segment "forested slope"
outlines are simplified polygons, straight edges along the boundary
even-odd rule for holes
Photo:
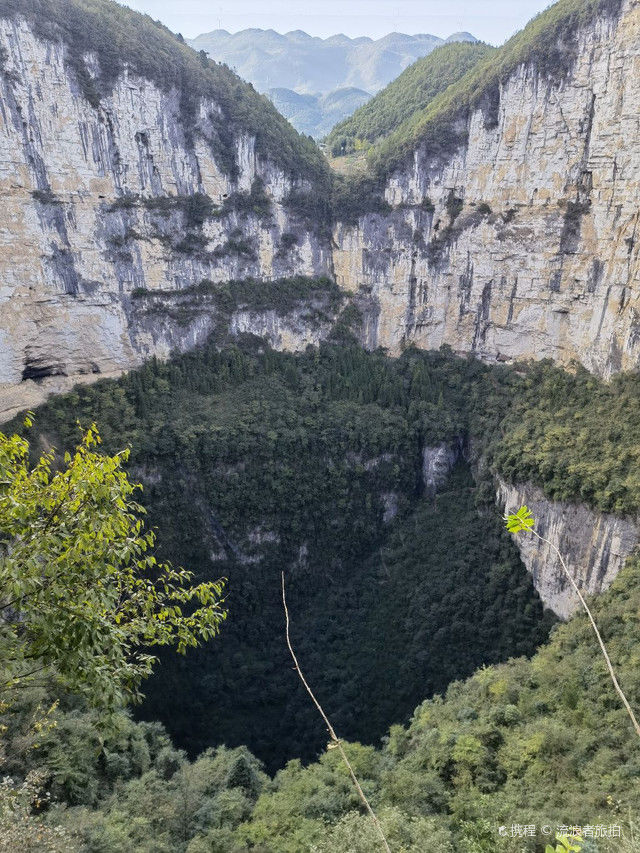
[[[344,340],[296,356],[272,351],[251,338],[230,349],[215,341],[205,348],[57,398],[37,412],[31,434],[43,446],[70,447],[77,439],[77,423],[100,422],[107,451],[131,443],[131,473],[144,482],[149,521],[158,526],[160,553],[193,568],[201,578],[229,575],[228,617],[218,640],[183,659],[163,655],[142,713],[165,721],[177,744],[195,754],[208,746],[249,744],[272,770],[296,757],[271,783],[247,750],[216,749],[189,765],[155,724],[120,722],[101,752],[86,753],[97,718],[77,699],[62,695],[57,729],[47,731],[39,756],[52,771],[52,793],[75,808],[48,817],[77,833],[91,851],[170,850],[360,851],[371,850],[370,829],[334,750],[304,770],[297,757],[317,755],[326,740],[322,724],[292,670],[284,642],[278,573],[286,569],[293,642],[308,675],[341,735],[370,745],[348,749],[394,845],[418,853],[427,833],[436,850],[520,851],[495,833],[500,823],[625,823],[637,802],[637,744],[608,682],[589,628],[580,616],[558,630],[535,657],[493,667],[492,663],[533,652],[551,627],[511,544],[501,529],[492,476],[531,476],[551,492],[597,504],[604,498],[579,484],[607,470],[614,445],[633,448],[636,425],[633,413],[640,395],[634,376],[622,376],[609,386],[582,370],[571,376],[547,363],[517,370],[410,349],[396,361]],[[632,706],[638,705],[638,570],[635,562],[595,604],[597,617]],[[434,497],[424,480],[424,450],[440,447],[463,450]],[[19,743],[36,703],[49,703],[57,691],[24,695],[24,706],[8,718],[8,743]],[[628,486],[624,507],[634,510],[639,471],[633,452],[625,452],[617,474]],[[16,751],[9,769],[19,775],[38,757]],[[400,724],[425,696],[447,693],[419,705],[407,730]],[[570,442],[571,426],[582,421],[597,438],[579,428]],[[374,745],[393,722],[382,751]],[[557,468],[566,478],[549,481],[547,472]],[[469,682],[455,681],[485,664]]]
[[[581,616],[554,630],[551,639],[531,658],[480,669],[470,680],[451,684],[444,695],[419,704],[408,726],[393,725],[381,749],[347,743],[347,752],[380,818],[392,849],[413,853],[450,853],[461,850],[477,853],[540,851],[549,839],[540,829],[578,826],[604,829],[605,837],[586,841],[582,848],[590,853],[637,853],[639,785],[640,744],[616,697],[587,619]],[[97,717],[78,702],[63,696],[50,721],[58,724],[34,735],[29,726],[56,695],[54,690],[22,691],[11,715],[3,718],[10,758],[6,769],[20,779],[34,765],[51,768],[54,803],[44,819],[67,832],[57,850],[85,853],[206,853],[240,853],[250,850],[266,853],[368,853],[376,848],[376,837],[335,749],[324,753],[318,762],[305,767],[295,759],[271,781],[247,749],[208,751],[192,764],[176,750],[158,724],[133,723],[121,714],[102,741],[96,734]],[[636,559],[592,607],[625,690],[635,709],[640,704],[639,653],[640,567]],[[537,827],[536,837],[510,837],[512,825]],[[606,838],[612,827],[620,828],[625,838]],[[498,827],[507,825],[507,837],[500,836]],[[38,749],[27,749],[35,739]]]
[[[460,79],[484,57],[493,52],[493,48],[481,43],[460,42],[447,44],[437,48],[427,56],[418,60],[371,100],[355,111],[353,115],[336,125],[327,136],[325,142],[333,156],[348,154],[358,149],[379,141],[389,135],[418,111],[426,109],[434,98]]]
[[[436,354],[409,351],[399,360],[365,352],[352,344],[332,344],[297,356],[266,350],[248,340],[243,349],[218,350],[214,344],[165,364],[153,362],[121,379],[55,399],[37,413],[37,432],[45,444],[72,445],[79,423],[99,422],[108,449],[132,445],[132,474],[142,479],[151,522],[159,527],[161,552],[208,578],[231,577],[231,616],[221,640],[183,662],[169,657],[148,687],[147,716],[164,720],[180,744],[194,753],[213,743],[247,744],[273,768],[292,755],[312,757],[324,737],[286,662],[278,581],[283,566],[290,574],[291,606],[301,627],[301,652],[345,735],[372,742],[419,701],[482,663],[534,650],[546,627],[515,549],[498,530],[493,473],[508,481],[539,483],[551,498],[586,502],[591,507],[635,514],[640,506],[635,412],[640,397],[635,376],[620,376],[610,386],[581,371],[573,376],[544,363],[518,372]],[[458,465],[434,502],[423,471],[425,449],[443,446]],[[396,688],[391,695],[378,687],[391,678]]]
[[[37,431],[45,443],[69,446],[75,439],[77,421],[99,423],[107,449],[130,445],[132,476],[142,478],[151,523],[159,528],[160,553],[208,578],[230,577],[230,615],[221,638],[183,661],[168,655],[148,686],[144,716],[164,721],[178,742],[193,754],[213,744],[247,745],[274,769],[293,756],[313,758],[325,738],[288,664],[282,637],[283,614],[279,595],[279,570],[287,570],[301,654],[345,735],[374,743],[392,723],[406,716],[420,700],[484,663],[535,650],[550,625],[513,545],[499,527],[490,480],[478,488],[463,457],[435,502],[422,474],[425,448],[446,446],[456,455],[464,448],[471,419],[494,427],[508,399],[509,377],[502,388],[482,366],[441,355],[412,354],[398,362],[351,345],[331,345],[301,356],[237,349],[219,352],[214,345],[166,364],[152,363],[116,383],[102,383],[55,400],[37,413]],[[481,411],[482,393],[494,394],[495,411]],[[379,689],[393,680],[394,692]]]

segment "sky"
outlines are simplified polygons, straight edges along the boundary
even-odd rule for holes
[[[378,38],[390,32],[429,33],[445,37],[456,31],[468,31],[480,39],[498,45],[527,23],[529,19],[549,5],[551,0],[324,0],[317,2],[310,0],[125,0],[124,4],[160,20],[172,30],[190,39],[201,33],[221,28],[233,32],[248,28],[273,29],[279,32],[301,29],[314,36],[326,37],[339,33],[353,37],[362,35]]]

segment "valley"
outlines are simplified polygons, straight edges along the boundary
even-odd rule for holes
[[[294,646],[395,851],[540,852],[546,838],[519,839],[497,831],[511,824],[620,826],[627,846],[579,839],[583,853],[637,853],[640,750],[571,585],[556,561],[556,547],[594,610],[630,703],[640,706],[637,548],[640,536],[640,426],[638,217],[640,0],[559,0],[497,49],[468,36],[321,40],[301,32],[217,31],[190,41],[112,0],[0,0],[0,418],[4,423],[0,444],[0,663],[0,761],[9,781],[0,786],[0,835],[17,849],[102,853],[370,853],[380,840],[294,668],[285,643],[280,577],[285,572]],[[151,676],[108,702],[90,679],[117,680],[119,652],[158,656]],[[223,586],[160,606],[164,562],[194,573],[180,582]],[[291,88],[269,63],[312,50],[325,56]],[[69,636],[51,654],[46,638],[69,607],[77,609],[78,649],[93,657],[87,671]],[[15,567],[30,512],[44,522],[42,556]],[[543,539],[510,536],[501,516],[526,504]],[[81,583],[100,542],[124,539],[92,590]],[[126,594],[101,603],[123,576],[151,597],[128,623]],[[322,147],[288,123],[285,102],[322,128]],[[323,119],[318,112],[344,84],[350,86],[346,118]],[[83,463],[85,496],[75,499],[73,465]],[[77,533],[73,521],[89,509],[102,514]],[[52,603],[47,597],[67,570],[69,588]],[[138,517],[155,536],[137,545]],[[270,46],[271,59],[255,60],[253,43]],[[71,478],[59,501],[46,491]]]

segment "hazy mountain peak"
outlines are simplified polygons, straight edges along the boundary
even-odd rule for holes
[[[284,37],[296,40],[311,41],[315,40],[316,37],[313,37],[309,34],[302,30],[298,29],[296,30],[288,31]]]
[[[225,63],[262,93],[268,93],[287,118],[301,131],[319,137],[327,133],[335,123],[350,115],[352,111],[399,76],[405,69],[443,43],[443,39],[428,33],[408,34],[395,31],[375,40],[366,36],[353,38],[341,32],[326,38],[315,37],[299,29],[282,34],[270,29],[250,28],[231,34],[224,30],[215,30],[201,35],[189,42],[196,49],[206,51],[214,60]],[[467,33],[451,35],[450,40],[476,40]],[[316,99],[312,109],[308,101],[301,101],[293,95],[310,95]],[[327,103],[322,100],[332,93],[340,93]],[[329,105],[331,116],[327,116]]]
[[[463,31],[462,32],[458,32],[451,35],[445,40],[447,43],[463,41],[473,42],[474,43],[479,40],[469,32]]]

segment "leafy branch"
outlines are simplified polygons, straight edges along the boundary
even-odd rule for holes
[[[98,452],[100,437],[94,425],[85,431],[74,453],[67,453],[59,470],[52,451],[40,457],[33,468],[29,464],[29,443],[17,435],[0,437],[0,657],[10,662],[3,690],[27,684],[36,673],[52,669],[66,686],[90,697],[93,703],[111,710],[130,698],[138,698],[140,682],[149,675],[156,658],[150,651],[159,646],[175,646],[180,653],[216,636],[225,617],[223,580],[192,585],[192,573],[157,560],[153,553],[156,535],[143,525],[144,508],[133,499],[138,486],[130,482],[123,467],[129,451],[110,456]],[[32,426],[30,416],[24,426]]]

